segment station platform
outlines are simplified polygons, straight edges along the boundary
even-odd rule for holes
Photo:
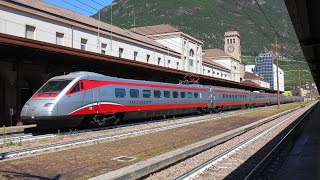
[[[298,139],[288,158],[281,168],[278,172],[275,179],[281,180],[286,179],[295,180],[299,180],[303,179],[308,180],[320,180],[320,104],[318,103],[317,107],[313,112],[310,120],[306,126],[303,132]]]

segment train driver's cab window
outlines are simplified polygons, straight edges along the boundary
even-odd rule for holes
[[[194,94],[194,98],[198,98],[199,96],[199,95],[196,91]]]
[[[149,90],[143,90],[142,93],[143,97],[146,98],[150,98],[151,96],[151,91]]]
[[[178,92],[177,91],[173,91],[173,98],[178,98]]]
[[[187,95],[188,98],[192,98],[192,92],[188,92]]]
[[[115,91],[115,96],[118,98],[122,98],[126,97],[126,93],[125,89],[120,88],[116,88]]]
[[[139,90],[135,89],[130,89],[130,97],[133,98],[139,98]]]
[[[185,98],[186,97],[186,93],[184,92],[180,92],[180,96],[181,98]]]
[[[70,93],[74,93],[80,91],[80,83],[77,83],[73,88]]]
[[[164,91],[164,97],[166,98],[170,98],[170,91]]]
[[[157,90],[154,90],[154,98],[161,98],[161,91]]]

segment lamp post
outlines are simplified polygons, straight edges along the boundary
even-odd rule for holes
[[[280,100],[279,85],[279,74],[278,70],[279,72],[278,61],[278,48],[277,39],[277,35],[275,38],[276,55],[276,61],[277,71],[276,69],[277,77],[277,98],[278,110],[280,107]]]

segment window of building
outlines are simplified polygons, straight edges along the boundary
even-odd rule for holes
[[[64,34],[62,33],[56,32],[56,44],[59,45],[64,45]]]
[[[122,58],[124,50],[123,48],[119,48],[119,57]]]
[[[211,71],[209,69],[208,71],[209,75]]]
[[[158,64],[159,66],[161,62],[161,58],[159,57],[158,57]]]
[[[81,38],[81,50],[86,50],[87,49],[86,45],[87,47],[87,39]]]
[[[177,91],[173,91],[173,98],[178,98],[178,92]]]
[[[192,49],[190,49],[189,54],[190,57],[194,57],[194,50]]]
[[[138,52],[134,51],[134,60],[138,60],[137,59]]]
[[[235,43],[235,39],[233,39],[233,43]]]
[[[122,98],[126,97],[126,93],[125,89],[119,88],[115,88],[115,96],[118,98]]]
[[[130,97],[133,98],[139,98],[139,90],[135,89],[130,89],[129,93],[130,91]]]
[[[148,53],[146,56],[146,62],[149,63],[150,57],[150,55]]]
[[[186,93],[184,92],[180,92],[180,96],[181,98],[185,98],[186,97]]]
[[[154,90],[154,97],[157,98],[161,98],[161,91],[157,90]]]
[[[189,67],[193,67],[194,65],[194,61],[191,59],[189,59]]]
[[[168,60],[167,66],[170,66],[171,60]]]
[[[188,92],[187,95],[188,98],[192,98],[192,92]]]
[[[166,98],[170,98],[170,91],[164,91],[164,97]]]
[[[177,62],[176,65],[176,69],[179,69],[179,62]]]
[[[107,44],[103,43],[101,43],[101,54],[106,54]]]
[[[142,93],[144,98],[150,98],[151,96],[151,91],[149,90],[143,90]]]
[[[229,44],[229,39],[227,39],[227,44]]]
[[[31,39],[35,39],[35,31],[36,27],[28,25],[26,25],[26,28],[25,37]]]

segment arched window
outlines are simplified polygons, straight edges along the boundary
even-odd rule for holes
[[[192,48],[189,53],[190,58],[191,57],[194,57],[194,52]]]

